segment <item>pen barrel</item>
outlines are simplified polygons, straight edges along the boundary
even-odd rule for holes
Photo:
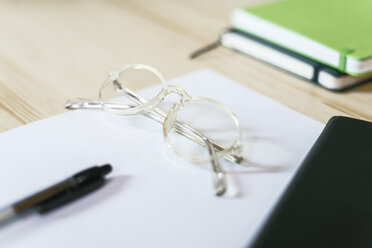
[[[106,164],[101,166],[94,166],[82,171],[63,181],[47,188],[20,201],[15,203],[12,207],[17,214],[32,209],[34,209],[40,213],[44,213],[56,208],[64,204],[72,201],[79,197],[88,193],[102,186],[104,182],[104,176],[111,172],[112,168],[110,164]]]
[[[47,188],[46,189],[32,195],[20,201],[13,204],[13,208],[16,213],[20,213],[25,211],[35,206],[36,206],[42,202],[64,191],[69,188],[73,187],[73,186],[77,183],[70,179],[66,179],[66,180]]]
[[[79,183],[79,187],[70,188],[70,189],[63,191],[48,199],[42,202],[36,206],[36,211],[40,213],[40,214],[44,214],[61,206],[71,202],[81,197],[90,193],[104,185],[105,181],[103,177],[97,177],[96,179],[84,182],[80,184]]]

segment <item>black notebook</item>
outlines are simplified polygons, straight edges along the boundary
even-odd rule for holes
[[[250,248],[277,247],[293,248],[316,247],[372,247],[372,123],[360,120],[344,117],[333,117],[329,122],[303,162],[297,173],[251,245]]]

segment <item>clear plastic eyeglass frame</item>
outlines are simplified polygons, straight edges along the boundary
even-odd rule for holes
[[[212,99],[203,97],[191,97],[185,90],[178,86],[174,85],[168,85],[159,71],[152,67],[141,64],[129,64],[116,71],[111,72],[103,84],[99,94],[99,100],[81,99],[68,100],[65,106],[68,109],[102,109],[109,112],[120,115],[136,115],[141,114],[162,124],[164,137],[169,147],[179,156],[191,162],[196,163],[210,162],[213,175],[213,186],[216,196],[222,196],[226,191],[227,185],[225,172],[220,163],[220,157],[237,164],[241,163],[243,159],[241,155],[242,148],[240,144],[241,132],[239,121],[233,112],[226,106]],[[182,108],[197,102],[205,102],[218,108],[231,118],[231,122],[235,125],[236,131],[231,143],[227,147],[219,144],[210,137],[206,137],[201,131],[194,128],[189,124],[178,119],[179,112]],[[150,100],[146,100],[130,89],[125,86],[125,82],[121,82],[120,76],[128,70],[143,70],[154,74],[162,84],[162,88],[158,94]],[[170,140],[171,134],[176,133],[202,149],[207,151],[208,157],[202,157],[186,155],[176,149]],[[158,106],[169,94],[175,94],[179,97],[179,101],[175,102],[167,113]],[[131,100],[131,103],[116,101],[108,101],[106,94],[107,89],[115,90],[118,95],[122,95]]]

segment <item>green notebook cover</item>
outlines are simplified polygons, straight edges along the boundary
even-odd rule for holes
[[[244,23],[244,18],[236,18],[234,25],[237,28],[277,44],[295,52],[333,67],[350,74],[363,74],[372,71],[372,0],[284,0],[250,8],[241,9],[235,12],[240,12],[240,15],[254,16],[260,20],[264,20],[264,26],[268,23],[274,24],[266,31],[257,30],[262,22],[256,23],[250,19],[246,19],[247,23]],[[274,37],[286,36],[279,30],[275,36],[275,27],[279,27],[278,26],[299,36],[304,37],[312,42],[334,51],[339,56],[332,59],[324,58],[320,58],[324,53],[320,49],[318,57],[315,52],[316,48],[309,51],[305,51],[300,47],[296,47],[298,42],[294,39],[295,43],[292,47],[288,47],[285,40],[278,40]]]

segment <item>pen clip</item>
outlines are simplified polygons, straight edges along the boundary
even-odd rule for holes
[[[212,50],[216,48],[221,45],[219,38],[218,40],[203,47],[198,49],[190,54],[190,59],[194,59],[199,56]]]
[[[222,35],[231,30],[233,28],[225,28],[219,33],[218,37],[217,41],[216,41],[198,49],[190,54],[190,59],[195,59],[195,58],[216,48],[221,45],[221,39]]]

